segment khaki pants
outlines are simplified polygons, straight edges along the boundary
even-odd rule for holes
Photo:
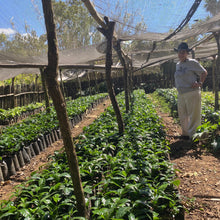
[[[182,135],[186,135],[190,137],[192,137],[195,132],[197,127],[201,124],[201,91],[199,90],[194,90],[196,91],[189,92],[182,94],[178,94],[178,113],[182,130]]]

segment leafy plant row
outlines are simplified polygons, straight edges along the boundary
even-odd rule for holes
[[[198,127],[196,134],[194,136],[194,141],[197,142],[197,141],[202,145],[208,148],[210,147],[213,150],[220,150],[220,138],[219,134],[220,126],[220,111],[215,111],[214,108],[214,94],[211,92],[206,92],[202,91],[202,125]],[[171,115],[176,118],[177,118],[177,93],[176,89],[157,89],[156,92],[158,95],[163,97],[168,104],[170,109],[171,109]]]
[[[206,92],[202,91],[202,119],[204,123],[206,120],[211,121],[215,121],[216,117],[215,115],[216,113],[214,110],[214,94],[210,92]],[[176,118],[177,118],[177,90],[174,88],[170,89],[157,89],[155,93],[164,98],[165,100],[168,104],[171,110],[171,115]]]
[[[178,117],[177,108],[177,90],[174,88],[170,89],[157,89],[155,93],[160,96],[164,98],[165,102],[167,103],[169,108],[170,108],[170,113],[172,117],[176,118]]]
[[[41,109],[45,107],[44,103],[32,103],[26,106],[16,107],[12,109],[4,110],[6,109],[0,109],[0,124],[2,125],[6,125],[11,123],[12,121],[15,122],[24,115],[26,115],[27,112],[34,113],[36,110]]]
[[[58,129],[59,125],[56,115],[56,110],[52,106],[49,114],[46,111],[33,115],[19,123],[9,126],[5,127],[1,132],[0,147],[0,156],[12,154],[18,151],[23,147],[28,145],[36,140],[41,136],[51,132],[53,129]],[[77,115],[79,115],[86,111],[92,104],[94,101],[104,97],[108,94],[101,94],[95,95],[93,96],[83,97],[73,100],[67,102],[67,109],[68,115],[70,119]]]
[[[159,118],[156,113],[153,105],[147,98],[143,90],[134,91],[133,105],[132,110],[129,114],[125,114],[124,103],[124,99],[123,95],[117,96],[122,110],[126,126],[125,132],[123,136],[119,136],[114,112],[111,106],[105,113],[91,125],[85,128],[83,133],[77,141],[76,147],[84,190],[86,197],[87,204],[90,209],[90,213],[91,219],[131,219],[142,219],[146,220],[151,219],[172,219],[179,214],[180,207],[178,193],[175,186],[179,184],[175,179],[175,173],[172,165],[167,159],[167,155],[169,151],[165,138],[165,134]],[[17,199],[14,201],[7,201],[1,204],[0,211],[0,219],[80,219],[75,217],[77,212],[74,192],[70,176],[65,153],[56,153],[49,167],[41,173],[33,173],[31,178],[26,185],[21,186],[21,191],[17,192]]]

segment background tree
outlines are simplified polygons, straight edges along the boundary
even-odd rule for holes
[[[220,1],[218,0],[205,0],[205,5],[206,11],[210,12],[214,17],[218,12],[219,14],[220,8]]]
[[[97,31],[96,27],[97,25],[86,9],[83,4],[80,0],[68,0],[64,2],[59,0],[59,1],[53,0],[56,28],[57,35],[58,41],[58,45],[61,50],[64,49],[75,48],[85,46],[94,43],[98,42],[101,38],[101,34]]]
[[[8,38],[6,34],[2,33],[0,35],[0,49],[3,49],[4,45],[7,40],[7,38]]]
[[[18,54],[26,56],[38,56],[47,51],[46,47],[45,42],[46,44],[46,39],[45,35],[43,35],[39,37],[37,36],[36,31],[32,30],[33,31],[29,32],[26,34],[25,35],[18,33],[15,34],[12,39],[6,39],[6,41],[4,43],[4,48],[3,48],[5,52],[9,52],[11,53]]]

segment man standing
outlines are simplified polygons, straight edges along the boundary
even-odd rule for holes
[[[201,88],[206,78],[207,74],[206,69],[202,66],[200,64],[197,60],[193,59],[189,59],[188,56],[190,50],[188,47],[187,43],[183,42],[178,46],[178,49],[174,49],[178,54],[179,61],[176,65],[176,71],[174,76],[175,78],[175,85],[177,89],[178,93],[178,113],[182,130],[182,134],[181,138],[186,139],[191,139],[197,128],[201,123]]]

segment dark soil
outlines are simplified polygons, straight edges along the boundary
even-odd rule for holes
[[[170,159],[177,171],[176,172],[177,176],[180,181],[179,191],[181,195],[182,201],[185,208],[185,220],[206,220],[213,219],[220,220],[220,168],[219,157],[212,154],[203,149],[196,147],[190,141],[177,139],[176,137],[180,135],[180,128],[167,113],[163,113],[159,111],[158,112],[166,128],[167,134],[167,138],[169,141],[171,150],[170,155]],[[0,200],[9,199],[13,191],[15,186],[25,181],[33,171],[44,169],[48,161],[48,157],[54,153],[55,151],[63,148],[63,143],[61,139],[52,145],[33,159],[31,163],[22,168],[16,175],[11,177],[10,180],[1,183],[0,188]],[[108,100],[99,105],[81,122],[72,129],[73,137],[77,137],[82,132],[84,127],[89,125],[103,112],[106,107],[110,105],[110,101]]]

